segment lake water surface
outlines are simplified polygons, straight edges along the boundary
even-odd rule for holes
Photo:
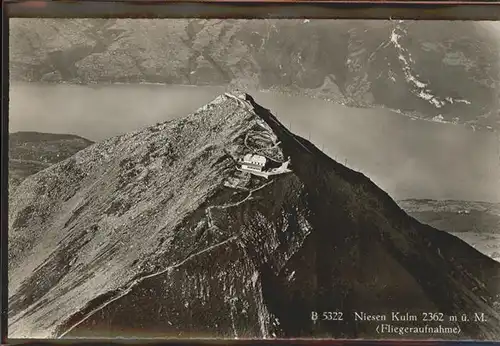
[[[305,97],[293,97],[272,93],[250,92],[259,103],[268,108],[292,131],[307,138],[332,157],[354,169],[360,170],[396,199],[415,198],[472,200],[500,202],[500,163],[498,155],[499,144],[497,135],[487,132],[477,132],[455,125],[435,123],[410,119],[390,111],[381,109],[357,109]],[[205,87],[150,85],[143,84],[86,86],[61,84],[51,85],[24,83],[13,83],[10,92],[10,131],[32,131],[76,134],[96,141],[191,113],[225,91],[223,87]]]

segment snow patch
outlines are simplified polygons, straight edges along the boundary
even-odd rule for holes
[[[445,123],[444,118],[441,114],[440,114],[436,116],[431,119],[435,122],[438,122]]]
[[[437,108],[440,108],[444,106],[445,104],[444,102],[437,99],[434,95],[430,94],[428,90],[420,90],[420,92],[416,95],[423,99],[428,101],[432,104]]]
[[[420,88],[424,88],[427,87],[427,84],[422,82],[414,77],[413,75],[409,75],[408,78],[409,81],[413,83],[416,87]]]
[[[259,275],[258,271],[255,271],[252,276],[251,278],[252,284],[255,287],[256,286]]]
[[[401,35],[407,33],[397,25],[391,32],[391,41],[399,53],[397,58],[402,62],[403,66],[402,66],[405,77],[406,80],[417,88],[420,89],[427,87],[427,83],[425,83],[419,80],[412,74],[412,70],[410,64],[405,56],[407,54],[409,57],[409,53],[406,50],[399,42],[399,39],[403,36]],[[396,33],[396,30],[400,30],[401,34]]]
[[[390,41],[398,51],[398,58],[402,65],[402,69],[406,80],[413,88],[412,92],[418,97],[427,101],[435,107],[438,108],[442,108],[447,104],[460,103],[471,104],[470,101],[463,99],[454,99],[450,97],[447,97],[443,100],[436,96],[427,88],[429,84],[417,79],[418,75],[413,74],[411,64],[415,63],[410,54],[400,43],[400,40],[406,33],[405,29],[398,25],[404,21],[399,21],[397,25],[392,29],[390,37]],[[395,81],[395,79],[390,75],[391,80]]]
[[[395,32],[395,29],[393,29],[391,33],[391,43],[392,41],[395,45],[399,45],[399,42],[398,41],[401,36]]]

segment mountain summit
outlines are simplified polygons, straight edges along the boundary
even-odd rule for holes
[[[291,133],[276,117],[243,92],[226,93],[190,115],[97,143],[21,182],[10,205],[9,272],[9,336],[13,338],[30,337],[249,337],[426,338],[500,338],[499,292],[500,264],[476,251],[458,238],[420,223],[403,212],[391,198],[361,173],[355,172],[329,158],[308,141]],[[356,316],[385,315],[393,326],[460,326],[460,334],[376,334],[377,321],[360,321]],[[449,316],[469,316],[470,321],[449,322]],[[406,314],[418,316],[418,322],[398,318]],[[473,320],[475,313],[484,314],[484,320]]]

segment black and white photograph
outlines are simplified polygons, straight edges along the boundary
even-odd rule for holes
[[[500,340],[500,22],[398,20],[296,19],[187,19],[11,18],[9,22],[9,85],[8,339],[88,338],[275,339],[302,338],[331,339]]]

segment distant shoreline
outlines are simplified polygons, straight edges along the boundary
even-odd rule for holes
[[[420,120],[433,123],[438,123],[462,127],[472,131],[480,131],[498,133],[499,131],[493,128],[489,128],[486,126],[473,125],[441,120],[437,121],[432,118],[428,118],[423,115],[397,109],[393,109],[380,104],[362,104],[351,102],[338,102],[333,99],[327,98],[320,95],[312,95],[312,93],[303,93],[297,90],[280,90],[279,88],[267,89],[238,87],[242,90],[249,90],[249,92],[274,93],[286,96],[297,96],[320,100],[351,108],[368,109],[382,109],[390,111],[413,120]],[[121,86],[134,86],[169,87],[192,88],[219,88],[223,90],[234,88],[238,88],[237,84],[201,84],[201,85],[158,82],[149,82],[145,81],[135,82],[103,81],[86,83],[77,81],[38,81],[10,80],[8,84],[28,85],[55,86],[59,85],[72,86],[85,86],[97,89],[102,87]]]

